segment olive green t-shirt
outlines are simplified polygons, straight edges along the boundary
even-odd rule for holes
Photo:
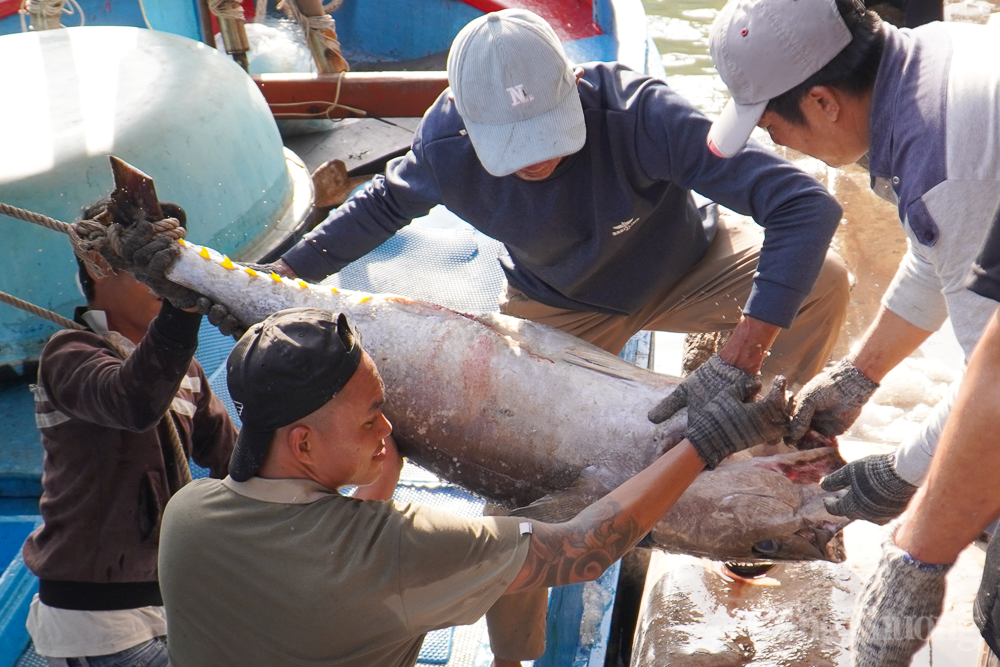
[[[159,575],[168,621],[168,644],[171,667],[280,666],[392,667],[414,665],[426,631],[475,622],[511,584],[526,559],[530,536],[521,534],[518,520],[507,517],[465,518],[424,506],[351,499],[308,480],[271,480],[254,477],[246,482],[203,479],[189,484],[171,499],[164,514],[160,540]]]

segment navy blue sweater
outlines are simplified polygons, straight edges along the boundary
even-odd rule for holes
[[[307,280],[320,280],[375,248],[412,220],[440,203],[487,235],[504,243],[509,254],[501,260],[509,282],[531,298],[555,307],[632,315],[664,289],[678,282],[706,253],[715,227],[704,222],[693,202],[691,190],[754,219],[765,228],[765,239],[753,291],[744,312],[777,326],[789,326],[817,276],[842,212],[840,206],[819,182],[753,141],[732,159],[717,158],[705,147],[710,121],[664,83],[614,63],[590,63],[579,85],[588,134],[584,149],[566,158],[549,178],[532,183],[513,176],[496,178],[483,169],[447,90],[422,118],[410,152],[388,164],[385,176],[376,176],[363,192],[356,194],[282,258]]]

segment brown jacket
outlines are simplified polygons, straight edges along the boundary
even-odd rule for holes
[[[46,604],[68,608],[128,608],[157,602],[157,553],[161,515],[168,500],[182,485],[161,417],[171,408],[179,437],[186,451],[215,477],[224,477],[237,432],[220,400],[212,394],[203,370],[193,358],[200,316],[177,310],[166,303],[143,339],[125,361],[103,335],[89,331],[61,331],[52,337],[41,355],[36,396],[36,418],[45,452],[40,509],[45,523],[31,534],[22,549],[26,564],[41,580],[41,596]],[[61,582],[69,582],[70,601],[59,591]],[[145,583],[136,590],[129,582]],[[106,590],[115,592],[102,602]]]

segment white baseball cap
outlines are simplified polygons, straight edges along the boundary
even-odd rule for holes
[[[732,97],[708,134],[709,149],[721,157],[732,157],[743,147],[765,110],[768,102],[800,84],[824,67],[852,41],[852,34],[842,19],[835,0],[729,0],[712,25],[709,45],[713,60]]]
[[[542,18],[527,10],[508,9],[478,17],[462,29],[453,42],[447,62],[448,77],[458,112],[461,116],[480,162],[491,175],[502,177],[538,163],[577,152],[583,147],[586,137],[584,116],[573,70],[554,31]]]

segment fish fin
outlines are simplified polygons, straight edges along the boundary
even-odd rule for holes
[[[567,349],[562,359],[566,362],[580,367],[624,380],[639,381],[646,379],[650,372],[600,350],[578,347]]]
[[[606,495],[609,490],[600,482],[595,468],[591,466],[583,470],[575,483],[569,488],[544,496],[528,505],[511,511],[511,516],[535,519],[549,523],[559,523],[572,519],[598,499]]]

